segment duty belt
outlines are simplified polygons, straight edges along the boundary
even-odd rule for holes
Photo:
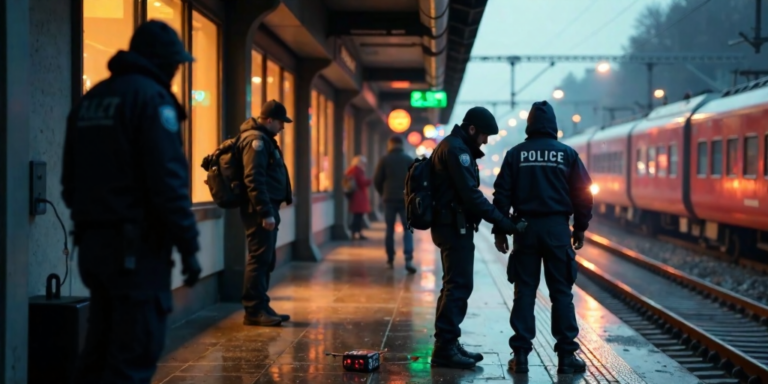
[[[460,234],[466,234],[466,230],[467,224],[465,214],[461,206],[455,204],[451,204],[451,208],[446,209],[444,208],[439,208],[434,211],[434,219],[435,223],[444,224],[451,224],[455,223]]]

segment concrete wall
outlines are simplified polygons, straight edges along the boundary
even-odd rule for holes
[[[30,0],[30,117],[29,142],[18,145],[29,145],[30,160],[47,162],[47,197],[56,207],[68,231],[72,229],[68,211],[61,198],[61,164],[67,115],[71,107],[71,38],[70,1],[54,0]],[[30,296],[44,294],[46,276],[51,273],[58,273],[63,279],[65,271],[65,259],[62,254],[64,234],[53,210],[48,206],[48,212],[43,216],[30,217],[28,292]],[[82,284],[73,258],[62,294],[87,295],[87,291]],[[72,251],[72,239],[69,237],[69,246]],[[25,185],[19,188],[29,188]]]

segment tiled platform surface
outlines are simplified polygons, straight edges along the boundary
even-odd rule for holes
[[[508,322],[513,292],[505,277],[506,258],[494,250],[486,227],[476,237],[475,282],[461,341],[469,350],[482,352],[486,359],[473,370],[432,368],[429,363],[433,342],[434,307],[442,284],[439,256],[427,232],[417,231],[415,238],[417,274],[409,277],[403,269],[402,253],[398,255],[394,272],[386,269],[383,248],[383,228],[377,224],[367,234],[371,240],[330,245],[322,250],[328,255],[322,263],[293,263],[287,278],[270,291],[277,312],[291,314],[293,320],[278,328],[247,327],[242,325],[243,312],[238,304],[221,304],[204,311],[185,323],[170,330],[166,353],[154,378],[154,383],[397,383],[579,383],[696,383],[695,379],[628,328],[588,296],[575,288],[577,309],[580,319],[581,356],[589,363],[588,373],[579,375],[557,375],[552,337],[549,333],[549,306],[545,285],[541,287],[536,309],[538,329],[534,353],[530,354],[531,372],[527,375],[512,374],[506,369],[509,356],[508,337],[512,334]],[[362,348],[388,350],[381,369],[374,374],[351,373],[343,371],[340,361],[324,354]]]

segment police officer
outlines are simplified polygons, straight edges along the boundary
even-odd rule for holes
[[[570,243],[571,237],[575,250],[583,247],[584,235],[591,217],[593,202],[590,190],[591,180],[576,151],[570,147],[557,141],[558,130],[553,109],[546,101],[534,103],[528,116],[525,141],[507,152],[494,185],[494,206],[504,213],[513,208],[515,215],[526,220],[528,224],[524,234],[514,236],[513,251],[509,259],[507,272],[509,281],[515,284],[515,295],[510,321],[514,334],[509,341],[515,357],[509,361],[510,368],[519,373],[528,372],[528,355],[532,349],[532,339],[536,336],[534,306],[542,261],[544,261],[545,277],[552,303],[551,330],[556,342],[554,348],[558,355],[558,373],[585,372],[585,363],[574,355],[579,346],[575,339],[579,331],[575,316],[571,290],[577,276],[577,267],[574,251]],[[509,246],[503,228],[494,228],[496,249],[507,254]],[[573,234],[569,227],[569,216],[574,215]]]
[[[68,116],[63,160],[62,195],[74,221],[75,243],[80,249],[79,269],[84,284],[90,291],[88,330],[73,382],[78,384],[99,383],[150,383],[165,342],[166,318],[172,307],[171,284],[172,249],[175,245],[181,257],[186,286],[194,285],[202,271],[195,256],[199,249],[196,221],[191,209],[188,166],[182,147],[180,124],[186,117],[184,109],[170,91],[171,82],[180,64],[193,61],[174,30],[162,22],[149,21],[137,28],[130,42],[130,49],[113,55],[108,65],[111,75],[83,96]]]
[[[495,224],[505,233],[511,233],[515,231],[512,221],[493,206],[479,189],[479,174],[476,160],[485,156],[480,147],[487,142],[488,137],[499,132],[494,116],[486,108],[474,107],[467,112],[461,125],[456,125],[450,134],[438,144],[431,157],[432,167],[434,206],[431,234],[434,244],[440,248],[443,270],[443,285],[437,305],[435,327],[435,346],[431,360],[434,365],[459,368],[471,368],[484,358],[481,354],[467,351],[457,342],[461,334],[460,325],[466,315],[467,303],[473,288],[474,243],[473,235],[482,219]]]
[[[248,255],[246,263],[242,301],[245,310],[244,325],[277,326],[290,319],[290,315],[278,314],[270,305],[270,299],[267,293],[271,274],[275,269],[277,232],[280,222],[279,210],[282,203],[292,204],[292,191],[290,181],[282,152],[275,138],[284,128],[284,123],[292,123],[284,106],[274,99],[264,104],[260,116],[246,120],[240,127],[240,139],[238,147],[242,155],[244,174],[244,182],[247,188],[247,200],[241,206],[240,212],[246,235]]]

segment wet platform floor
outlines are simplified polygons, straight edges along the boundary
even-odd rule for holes
[[[211,307],[170,330],[165,356],[160,362],[153,383],[176,384],[183,383],[210,384],[293,383],[474,383],[480,382],[545,383],[652,383],[661,382],[694,383],[698,381],[609,313],[593,299],[576,288],[574,292],[581,331],[578,339],[583,349],[578,353],[589,365],[587,374],[556,375],[557,358],[552,349],[554,341],[549,333],[549,303],[545,284],[541,285],[536,310],[538,333],[530,359],[530,371],[527,375],[513,374],[506,369],[510,353],[507,341],[511,333],[508,321],[514,289],[506,280],[506,257],[495,251],[488,228],[483,228],[476,236],[477,249],[474,268],[475,282],[467,316],[462,326],[462,342],[467,349],[483,353],[485,358],[473,371],[431,367],[429,361],[433,345],[435,306],[441,286],[441,270],[439,254],[432,243],[428,232],[418,231],[414,235],[416,275],[408,275],[404,269],[403,255],[398,253],[394,271],[386,268],[383,246],[383,226],[374,222],[374,227],[366,233],[370,240],[330,244],[322,249],[326,259],[319,263],[292,263],[285,279],[270,290],[272,305],[278,312],[290,314],[293,318],[279,327],[250,327],[242,325],[243,312],[239,304],[225,303]],[[387,350],[380,370],[372,374],[344,372],[340,359],[325,355],[330,352],[342,353],[354,349]]]

